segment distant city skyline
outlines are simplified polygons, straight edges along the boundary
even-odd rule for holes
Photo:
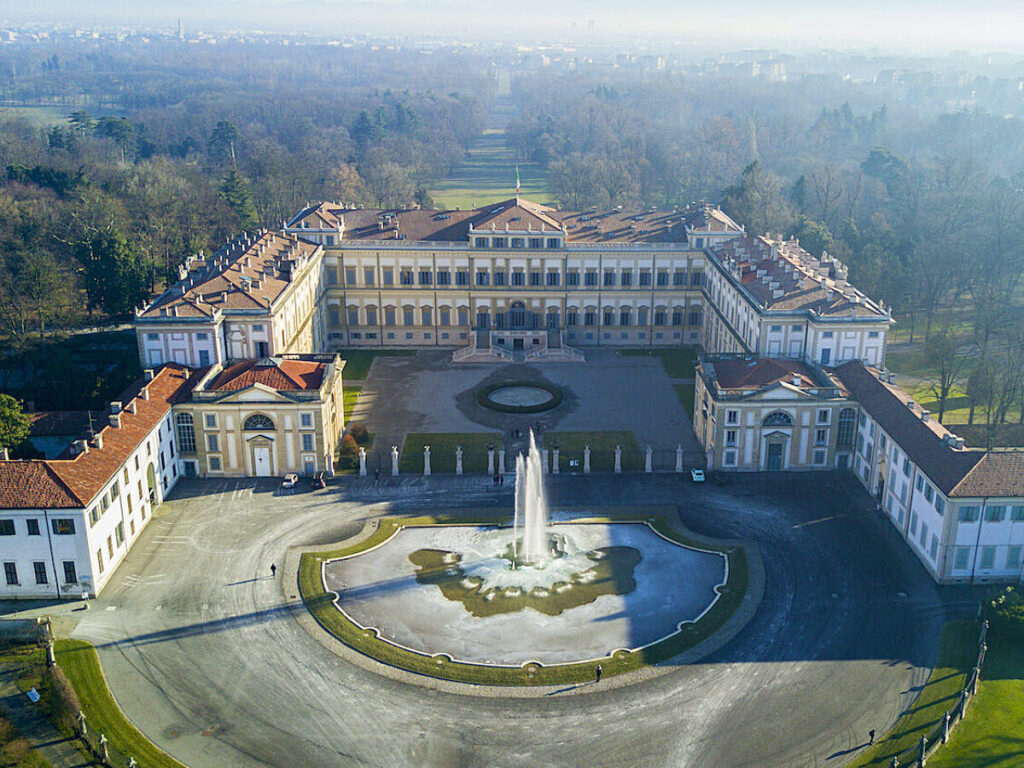
[[[867,0],[845,7],[826,7],[810,0],[733,0],[709,6],[661,0],[643,0],[631,3],[572,0],[554,5],[536,0],[520,0],[514,13],[463,0],[222,0],[218,3],[182,0],[154,5],[118,0],[92,0],[86,4],[70,0],[47,0],[43,3],[17,6],[9,2],[0,7],[0,23],[60,23],[162,27],[176,33],[178,17],[187,29],[278,29],[282,31],[345,35],[361,33],[406,35],[418,33],[494,39],[506,33],[526,44],[589,35],[603,38],[648,36],[654,42],[676,40],[767,47],[794,45],[821,47],[875,45],[888,50],[912,52],[939,52],[951,49],[1024,51],[1024,4],[1010,0],[978,0],[966,12],[962,3],[951,0]]]

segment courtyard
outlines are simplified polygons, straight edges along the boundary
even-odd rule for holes
[[[813,474],[741,476],[725,487],[693,485],[674,473],[548,477],[550,503],[606,509],[643,503],[671,508],[681,524],[700,535],[755,541],[765,564],[765,592],[754,616],[726,645],[692,664],[670,659],[641,674],[591,683],[510,691],[455,684],[392,671],[349,653],[311,621],[299,597],[293,569],[295,548],[316,547],[350,539],[381,518],[460,508],[468,515],[511,513],[512,489],[480,476],[345,477],[323,491],[282,494],[273,480],[182,481],[90,611],[58,607],[61,632],[95,643],[111,689],[127,716],[156,744],[190,766],[573,766],[591,763],[598,747],[603,766],[769,766],[840,765],[857,754],[871,728],[883,732],[911,704],[930,671],[946,612],[932,582],[871,508],[870,500],[849,475]]]

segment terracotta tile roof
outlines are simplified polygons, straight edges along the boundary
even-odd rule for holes
[[[956,449],[946,443],[943,438],[951,433],[933,418],[923,422],[919,410],[911,410],[909,396],[894,386],[880,381],[877,374],[857,360],[836,367],[833,372],[860,405],[919,467],[945,495],[966,495],[954,491],[986,455],[983,451]]]
[[[268,232],[258,237],[243,236],[234,240],[210,257],[190,259],[188,272],[182,271],[182,279],[143,310],[137,317],[143,320],[159,320],[173,318],[197,318],[212,317],[217,310],[229,312],[236,310],[269,309],[290,284],[292,275],[302,270],[308,261],[314,257],[320,246],[281,232]]]
[[[992,451],[984,454],[982,458],[954,488],[952,495],[959,497],[1024,497],[1024,451]]]
[[[304,223],[312,231],[319,229],[335,230],[344,224],[343,242],[404,240],[414,242],[421,241],[468,242],[471,227],[485,235],[493,226],[496,234],[504,231],[507,223],[510,230],[529,230],[540,235],[544,232],[558,233],[564,229],[570,244],[631,243],[687,243],[686,226],[709,231],[743,231],[720,210],[703,205],[696,209],[667,211],[615,208],[606,210],[562,211],[521,198],[513,198],[478,209],[446,211],[389,209],[354,209],[331,203],[323,203],[302,209],[286,226],[301,238]]]
[[[206,387],[206,391],[234,391],[241,390],[258,383],[279,391],[304,390],[316,390],[321,386],[326,368],[326,363],[316,361],[274,358],[267,358],[260,360],[245,360],[230,366],[220,373],[212,384]]]
[[[46,461],[32,460],[0,461],[0,510],[41,508],[46,509],[79,508],[84,506]]]
[[[822,317],[854,317],[886,319],[888,315],[882,307],[848,282],[846,268],[832,257],[816,259],[796,242],[759,236],[734,238],[713,247],[713,252],[728,273],[738,280],[757,303],[766,309],[786,311],[810,310]]]
[[[822,386],[816,379],[814,373],[803,363],[797,360],[766,358],[760,358],[755,360],[738,359],[712,360],[706,364],[712,366],[720,388],[727,389],[757,389],[779,382],[784,382],[795,386],[795,376],[801,376],[801,387],[816,388]]]

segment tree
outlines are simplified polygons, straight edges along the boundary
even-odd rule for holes
[[[928,335],[925,342],[925,356],[929,366],[936,372],[928,381],[930,390],[938,404],[938,421],[942,422],[949,396],[953,389],[961,380],[967,357],[960,355],[954,339],[946,328]]]
[[[79,244],[76,255],[84,270],[89,309],[101,308],[110,315],[125,315],[144,304],[148,297],[149,271],[133,245],[129,243],[120,231],[108,228],[98,231],[87,240]]]
[[[792,216],[791,210],[782,193],[782,180],[772,172],[764,169],[756,159],[743,169],[739,183],[725,190],[723,204],[723,208],[736,220],[745,224],[748,232],[752,234],[764,234],[768,232],[782,232],[788,229]]]
[[[252,193],[247,182],[237,169],[232,168],[225,176],[221,186],[220,194],[234,213],[238,220],[241,227],[246,230],[254,230],[259,222]]]
[[[210,136],[208,143],[208,152],[211,158],[220,163],[225,164],[229,161],[233,169],[237,167],[235,148],[240,139],[240,134],[235,125],[228,121],[221,120],[216,125]]]
[[[105,116],[100,118],[96,125],[95,130],[98,135],[112,139],[121,151],[121,159],[122,163],[126,162],[127,157],[126,153],[129,146],[133,146],[136,138],[136,131],[134,125],[126,118],[117,118]]]
[[[8,395],[0,393],[0,449],[12,450],[22,444],[28,438],[31,420],[24,412],[22,402]]]

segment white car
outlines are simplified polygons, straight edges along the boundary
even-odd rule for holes
[[[705,482],[705,475],[703,470],[696,468],[692,468],[690,472],[692,481],[696,483],[701,483]]]
[[[296,473],[290,473],[285,475],[282,484],[282,488],[293,488],[297,485],[299,478]]]

